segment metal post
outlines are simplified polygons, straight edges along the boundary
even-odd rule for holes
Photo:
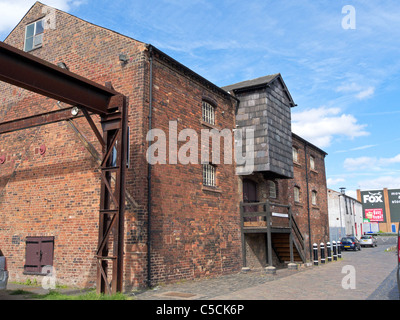
[[[293,216],[291,208],[291,205],[288,206],[289,221],[290,235],[289,234],[290,240],[290,262],[288,265],[288,269],[292,270],[296,270],[298,269],[298,265],[295,263],[294,263],[293,242],[293,231],[294,233],[293,226]]]
[[[335,241],[332,242],[333,246],[333,260],[336,261],[337,261],[337,245]]]
[[[97,260],[98,273],[97,280],[97,292],[101,293],[114,294],[123,290],[123,284],[124,224],[125,198],[125,177],[126,163],[127,141],[127,100],[124,96],[123,103],[119,108],[119,111],[114,114],[103,116],[101,122],[103,130],[105,144],[101,166],[100,218],[99,219],[99,242],[96,256]],[[112,268],[108,271],[110,262]],[[116,156],[115,163],[112,155]]]
[[[246,252],[246,247],[244,231],[244,213],[243,202],[240,202],[240,221],[241,235],[242,253],[242,260],[243,266],[241,267],[245,268],[247,267]]]
[[[318,258],[318,246],[315,242],[313,245],[313,249],[314,263],[315,266],[318,266],[319,263]]]
[[[325,252],[324,243],[322,243],[320,244],[321,258],[321,264],[325,264]]]
[[[339,241],[338,240],[337,245],[338,258],[341,259],[341,242]]]
[[[267,274],[276,274],[276,269],[273,265],[272,260],[272,249],[271,230],[271,218],[270,205],[268,200],[264,206],[264,210],[266,214],[267,222],[267,244],[268,248],[267,249],[268,251],[267,256],[268,254],[268,259],[267,264],[268,262],[268,267],[265,268]]]
[[[290,232],[289,237],[290,255],[290,263],[293,264],[294,262],[293,244],[293,237],[292,220],[292,215],[291,208],[290,205],[288,209],[289,221],[289,226]]]
[[[268,254],[268,264],[270,267],[273,266],[272,261],[272,249],[271,230],[271,223],[270,206],[268,201],[265,206],[264,204],[264,209],[266,213],[267,221],[267,236]]]
[[[327,252],[328,262],[331,262],[332,260],[331,245],[331,243],[329,242],[327,242]]]

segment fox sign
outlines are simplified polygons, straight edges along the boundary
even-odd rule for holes
[[[370,222],[385,222],[385,210],[383,190],[376,190],[374,191],[365,191],[361,192],[362,203],[364,214],[364,218],[370,220]]]

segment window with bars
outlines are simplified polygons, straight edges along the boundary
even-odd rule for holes
[[[213,125],[215,125],[215,107],[213,106],[209,103],[205,101],[202,101],[202,120],[207,123]]]
[[[203,167],[203,184],[204,186],[215,187],[216,185],[216,168],[214,165],[210,164],[204,164]]]
[[[24,51],[28,52],[34,49],[42,47],[44,28],[44,23],[43,25],[44,20],[40,20],[26,26],[25,37]]]

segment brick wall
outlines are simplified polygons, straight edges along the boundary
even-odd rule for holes
[[[86,22],[61,11],[56,11],[56,28],[45,30],[42,47],[30,53],[55,64],[64,61],[71,71],[101,84],[111,82],[116,90],[129,98],[130,160],[126,183],[127,206],[125,227],[124,284],[126,289],[143,286],[147,284],[148,202],[148,164],[146,160],[149,107],[152,101],[152,128],[163,130],[168,140],[170,121],[176,123],[178,132],[187,128],[192,129],[200,136],[201,130],[235,128],[235,115],[236,101],[220,89],[157,50],[150,54],[149,47],[143,43]],[[98,238],[100,176],[98,160],[87,150],[88,142],[101,154],[100,146],[84,118],[77,118],[72,124],[65,122],[0,135],[0,156],[6,156],[6,162],[0,165],[0,243],[2,251],[7,254],[11,281],[23,281],[28,277],[22,273],[25,261],[25,239],[29,236],[54,236],[54,266],[59,284],[82,286],[94,286],[96,278],[96,264],[95,255]],[[239,203],[242,198],[239,179],[235,174],[235,165],[222,162],[216,166],[217,186],[213,188],[203,186],[202,164],[169,164],[169,156],[167,152],[166,163],[152,165],[151,184],[151,284],[223,274],[238,271],[241,266],[241,242],[239,224]],[[0,82],[0,121],[2,122],[60,108],[56,101]],[[319,199],[317,205],[310,208],[312,220],[312,242],[320,242],[325,237],[327,224],[325,171],[322,154],[309,147],[310,153],[314,151],[317,165],[315,172],[310,172],[310,190],[316,189]],[[304,163],[300,160],[294,168],[294,180],[280,180],[278,187],[278,203],[293,203],[293,186],[298,183],[303,193],[301,203],[294,205],[303,233],[307,234],[307,207],[304,201],[305,187]],[[25,28],[27,24],[43,17],[43,5],[37,2],[5,41],[18,48],[23,49]],[[211,102],[216,108],[216,122],[213,127],[202,123],[202,99]],[[258,191],[267,194],[266,181],[277,176],[259,175],[265,186]],[[121,64],[118,58],[121,53],[128,55],[128,64]],[[153,58],[153,72],[150,76],[150,57]],[[302,139],[294,141],[303,150]],[[223,143],[219,156],[224,158]],[[183,141],[177,144],[178,149],[187,142]],[[99,118],[93,117],[100,129]],[[47,147],[44,153],[40,151],[43,146]]]
[[[25,261],[25,240],[27,236],[55,236],[54,265],[59,283],[80,286],[93,286],[96,278],[96,261],[94,257],[98,238],[99,200],[100,176],[97,162],[88,151],[72,127],[64,122],[11,133],[0,136],[0,153],[7,158],[0,171],[0,209],[2,213],[0,220],[0,246],[8,258],[11,280],[24,281],[23,268]],[[147,67],[144,44],[106,29],[99,27],[57,10],[56,15],[56,28],[44,30],[43,47],[29,52],[54,64],[63,61],[71,71],[103,85],[110,81],[116,90],[129,97],[129,114],[131,163],[128,171],[127,188],[130,200],[126,216],[126,229],[131,241],[134,236],[137,242],[126,247],[126,278],[136,286],[145,282],[142,258],[146,251],[142,228],[144,224],[143,212],[147,206],[145,192],[142,187],[146,180],[143,135],[143,106],[145,102],[145,71]],[[6,121],[60,108],[56,101],[4,83],[0,83],[1,98],[0,103],[0,121]],[[36,3],[4,42],[23,50],[25,26],[43,17],[42,4]],[[100,146],[84,118],[73,120],[74,125],[85,138],[101,154]],[[128,54],[129,62],[123,66],[119,60],[119,53]],[[46,146],[46,151],[42,156],[38,150],[42,145]],[[98,117],[94,118],[99,126]]]
[[[237,181],[234,164],[226,164],[222,161],[224,145],[222,143],[220,152],[221,164],[217,165],[217,188],[203,187],[202,166],[199,159],[197,164],[172,164],[167,152],[167,164],[155,164],[152,169],[152,214],[151,218],[152,232],[151,256],[152,260],[152,283],[217,275],[239,270],[241,266],[240,251],[239,212]],[[234,128],[235,101],[222,92],[213,90],[184,74],[184,69],[177,73],[171,66],[171,62],[156,56],[154,62],[153,128],[163,129],[169,142],[169,122],[174,121],[177,125],[177,133],[186,128],[195,130],[200,140],[201,130],[222,129],[230,129]],[[202,103],[204,99],[211,101],[216,108],[215,119],[215,126],[208,126],[202,122]],[[187,142],[179,142],[176,149],[178,150]],[[199,139],[199,150],[200,155],[201,144]]]
[[[6,163],[0,166],[0,210],[5,213],[0,218],[0,243],[2,250],[8,257],[11,280],[24,281],[28,276],[23,274],[25,259],[25,239],[29,236],[54,236],[54,264],[58,283],[81,286],[94,286],[96,278],[96,262],[95,255],[98,237],[100,175],[97,162],[76,133],[76,129],[101,154],[100,146],[84,118],[73,120],[74,128],[66,122],[15,132],[0,136],[0,155],[6,155]],[[146,150],[150,96],[150,55],[145,44],[103,28],[99,27],[57,10],[56,15],[56,28],[45,30],[42,48],[29,52],[54,64],[62,61],[73,72],[102,84],[110,81],[115,89],[129,98],[130,162],[126,181],[127,209],[125,215],[124,285],[126,289],[147,285],[147,222],[148,192]],[[202,164],[153,165],[151,185],[152,199],[151,270],[153,283],[228,273],[240,268],[240,242],[237,182],[233,164],[221,164],[217,166],[217,189],[202,187]],[[234,128],[235,102],[224,92],[171,59],[160,54],[153,57],[153,128],[163,129],[168,135],[168,121],[177,121],[178,129],[191,128],[200,134],[201,129],[212,129],[201,123],[201,99],[213,102],[217,108],[215,129]],[[4,83],[0,83],[1,96],[0,121],[6,121],[60,108],[55,101]],[[36,3],[5,41],[22,50],[24,43],[25,25],[44,17],[42,4]],[[119,53],[128,55],[128,63],[123,65],[119,60]],[[46,145],[46,152],[41,156],[39,147]],[[100,129],[98,116],[93,117]]]
[[[294,179],[287,182],[289,186],[288,191],[289,200],[292,206],[293,213],[302,233],[305,237],[308,256],[309,258],[309,244],[325,242],[329,242],[329,225],[327,199],[327,193],[325,167],[325,158],[326,154],[321,150],[296,135],[293,135],[293,145],[298,151],[298,161],[294,163]],[[294,202],[294,186],[300,187],[300,202]],[[317,196],[316,205],[312,204],[311,197],[312,190],[316,192]],[[315,170],[310,169],[310,156],[313,156],[315,160]],[[308,215],[310,217],[311,239],[310,238]],[[308,195],[307,192],[307,179],[308,181]],[[306,201],[309,195],[309,202]]]

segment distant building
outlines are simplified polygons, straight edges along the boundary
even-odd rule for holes
[[[342,192],[335,191],[331,189],[328,189],[328,201],[329,223],[330,241],[337,241],[344,236],[351,235],[360,238],[365,231],[365,227],[363,226],[362,205],[360,202]]]
[[[400,217],[400,189],[390,189],[385,188],[381,190],[364,190],[366,191],[357,190],[357,198],[362,204],[362,211],[365,222],[370,229],[375,229],[372,231],[391,232],[397,232],[399,227]]]

